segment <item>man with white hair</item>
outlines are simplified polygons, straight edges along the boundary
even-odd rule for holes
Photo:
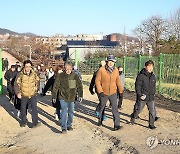
[[[56,102],[57,94],[59,90],[59,96],[61,108],[62,109],[61,120],[62,133],[64,134],[68,131],[66,130],[72,131],[73,129],[72,125],[74,112],[74,103],[76,99],[77,93],[79,97],[78,99],[80,103],[81,101],[82,103],[83,92],[83,88],[82,83],[79,77],[76,73],[72,72],[72,64],[66,62],[65,65],[65,71],[57,75],[57,76],[54,83],[53,88],[52,94],[53,102]],[[68,113],[68,117],[67,119],[67,115]]]

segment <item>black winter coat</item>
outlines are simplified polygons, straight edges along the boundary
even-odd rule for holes
[[[51,90],[52,92],[54,82],[55,80],[55,76],[54,75],[50,78],[49,78],[43,90],[44,95],[48,90]]]
[[[146,95],[146,99],[143,101],[153,101],[154,99],[155,94],[156,90],[156,78],[154,74],[152,73],[147,72],[145,68],[143,68],[138,75],[136,79],[135,86],[135,88],[137,96],[137,100],[141,100],[140,97],[144,94]]]
[[[55,75],[54,75],[50,78],[49,79],[46,84],[43,90],[43,94],[46,94],[47,91],[50,90],[52,91],[55,79]],[[53,103],[52,101],[52,106],[58,109],[62,109],[61,108],[58,96],[59,95],[59,91],[56,99],[56,103]]]
[[[18,98],[17,95],[15,95],[14,88],[14,84],[16,77],[16,76],[11,80],[12,92],[15,96],[15,97],[15,98],[13,102],[14,102],[14,107],[19,110],[21,109],[21,99]],[[27,107],[28,109],[28,105],[27,103]],[[18,73],[18,72],[17,71],[17,73]]]
[[[95,85],[95,81],[98,70],[95,72],[94,73],[92,78],[91,81],[89,88],[89,91],[92,92],[93,92],[94,87],[95,87],[95,91],[97,94],[97,90]]]
[[[13,72],[10,68],[9,70],[7,70],[4,76],[4,77],[7,81],[7,89],[11,91],[12,93],[13,88],[11,82],[13,78],[15,78],[18,72],[16,71]]]

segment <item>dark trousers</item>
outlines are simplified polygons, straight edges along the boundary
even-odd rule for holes
[[[105,95],[102,97],[100,97],[100,109],[99,120],[102,121],[103,119],[103,112],[105,108],[107,101],[109,100],[112,107],[112,111],[113,115],[114,126],[119,126],[120,124],[120,116],[118,111],[117,100],[117,93],[114,94],[110,96]]]
[[[134,105],[133,112],[134,113],[139,107],[139,102],[137,100]],[[154,105],[154,117],[157,117],[157,113],[155,104]],[[153,100],[153,103],[156,103],[154,102]]]
[[[7,71],[8,70],[8,66],[5,66],[5,70]]]
[[[121,108],[122,106],[123,97],[123,93],[120,94],[118,91],[118,108]]]
[[[100,103],[101,105],[100,100],[100,96],[97,94],[99,102],[96,108],[96,111],[99,112],[100,112],[100,107],[101,109]],[[104,117],[105,108],[105,106],[102,114],[103,114]]]
[[[7,89],[9,97],[9,99],[12,99],[13,93],[12,88],[13,90],[13,88],[10,81],[8,81],[7,84]]]
[[[138,103],[136,111],[135,109],[132,115],[133,118],[137,118],[139,114],[143,109],[146,104],[149,112],[149,125],[153,126],[154,125],[155,117],[155,106],[154,101],[139,101],[136,103]]]
[[[14,107],[18,110],[22,109],[21,108],[21,99],[20,99],[15,95],[14,103]],[[28,107],[28,104],[27,105]]]
[[[26,111],[27,104],[29,103],[30,107],[31,105],[32,113],[32,120],[33,124],[36,124],[38,122],[38,118],[37,105],[37,96],[33,96],[30,98],[26,97],[22,97],[21,100],[21,113],[22,123],[26,123],[27,122]]]
[[[9,97],[10,101],[11,100],[13,95],[11,90],[9,89],[7,89]]]

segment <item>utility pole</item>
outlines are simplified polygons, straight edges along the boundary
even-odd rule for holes
[[[126,38],[125,25],[124,27],[124,51],[127,52],[126,39]]]

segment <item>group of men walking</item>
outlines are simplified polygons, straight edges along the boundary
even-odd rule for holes
[[[98,120],[97,125],[101,127],[104,119],[106,103],[109,99],[112,110],[114,125],[114,132],[122,128],[120,124],[120,114],[118,110],[122,108],[123,93],[124,87],[124,83],[123,68],[121,67],[116,68],[115,65],[116,59],[114,55],[108,55],[106,60],[94,74],[89,88],[91,94],[95,94],[93,90],[94,86],[99,99],[99,103],[96,109],[96,113],[98,113]],[[82,82],[80,77],[77,73],[73,71],[73,67],[71,63],[66,62],[64,66],[59,73],[59,69],[51,78],[51,82],[46,82],[50,85],[52,85],[52,103],[55,104],[59,103],[59,107],[57,111],[61,120],[62,133],[67,133],[67,129],[69,131],[73,130],[73,125],[72,127],[73,120],[75,101],[82,102],[83,98],[83,89]],[[36,127],[40,125],[40,122],[38,122],[37,99],[38,90],[39,86],[39,77],[35,71],[34,71],[32,62],[29,60],[25,60],[21,71],[14,73],[14,92],[21,103],[20,112],[21,110],[21,122],[20,126],[24,128],[27,124],[27,104],[31,105],[32,115],[32,119],[33,127]],[[136,119],[146,104],[148,106],[149,114],[149,128],[152,129],[157,128],[154,126],[155,116],[156,118],[154,99],[156,83],[155,75],[153,73],[153,69],[154,63],[150,60],[145,63],[145,66],[138,75],[136,79],[135,86],[137,95],[136,100],[136,106],[131,116],[130,122],[134,124]],[[9,79],[7,73],[5,75],[6,80],[10,82],[13,79]],[[42,91],[42,96],[44,96],[48,88]],[[10,71],[14,72],[14,67],[12,67]]]
[[[52,76],[52,80],[54,78],[53,82],[52,83],[53,88],[52,91],[52,100],[54,104],[56,103],[58,97],[58,103],[60,103],[61,108],[61,112],[60,116],[61,120],[62,133],[66,133],[68,129],[69,131],[73,129],[72,125],[73,119],[74,107],[74,103],[77,99],[80,103],[82,101],[83,93],[82,83],[79,76],[78,77],[77,73],[73,72],[72,69],[73,68],[71,63],[65,63],[64,68],[63,68],[59,69],[55,76]],[[32,115],[32,122],[33,126],[31,127],[36,127],[41,125],[41,124],[38,120],[37,101],[37,97],[39,86],[39,78],[38,73],[34,71],[32,62],[29,60],[25,60],[23,64],[23,67],[21,71],[15,73],[14,77],[11,75],[10,79],[6,78],[10,83],[15,76],[15,80],[13,85],[14,92],[18,99],[20,99],[21,107],[20,105],[21,121],[20,126],[24,128],[27,124],[27,106],[30,106],[32,111],[31,113]],[[11,70],[8,71],[14,72],[15,70],[13,69]],[[8,72],[7,73],[6,71],[5,76],[7,76]],[[61,69],[64,71],[59,72]],[[45,93],[45,91],[42,92]]]
[[[114,125],[114,131],[118,130],[122,128],[122,126],[120,126],[120,116],[118,110],[122,108],[122,104],[124,85],[124,81],[123,68],[119,65],[118,69],[114,66],[116,61],[115,56],[113,55],[109,55],[106,60],[105,64],[98,69],[94,74],[90,85],[89,90],[91,94],[94,94],[93,87],[95,83],[95,90],[97,94],[100,103],[98,105],[96,111],[100,112],[99,113],[97,117],[98,117],[98,125],[101,126],[104,119],[105,111],[106,104],[109,99],[110,103],[111,108],[112,106],[112,110]],[[134,110],[132,114],[131,113],[131,118],[130,120],[131,124],[134,124],[136,119],[143,109],[145,105],[147,105],[149,112],[149,128],[151,129],[155,129],[154,123],[158,118],[156,114],[156,110],[155,105],[154,98],[156,90],[156,79],[154,73],[153,75],[153,70],[154,64],[152,60],[150,60],[145,63],[145,67],[141,70],[137,76],[135,84],[135,88],[137,96],[136,98],[136,102],[134,106]],[[118,104],[117,102],[118,99]]]

